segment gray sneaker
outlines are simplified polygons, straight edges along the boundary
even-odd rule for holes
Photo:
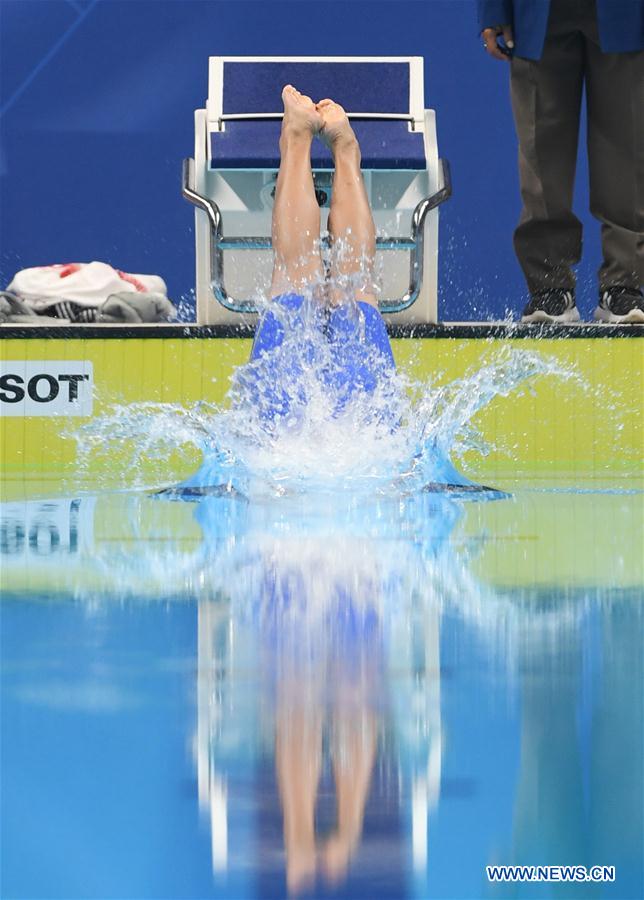
[[[599,304],[595,310],[594,319],[607,323],[644,324],[644,297],[639,289],[622,286],[613,286],[600,291]]]
[[[570,323],[579,322],[580,316],[575,303],[575,296],[573,291],[560,288],[551,288],[533,294],[523,312],[521,323]]]

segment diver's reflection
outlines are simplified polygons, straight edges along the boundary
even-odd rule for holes
[[[441,745],[438,641],[439,599],[444,593],[446,538],[459,515],[458,507],[422,500],[416,511],[396,505],[352,511],[339,522],[309,508],[305,516],[249,507],[247,529],[237,527],[234,541],[221,520],[222,501],[200,503],[197,513],[210,554],[208,598],[199,605],[199,702],[198,755],[202,804],[210,809],[215,870],[227,868],[226,770],[230,770],[231,746],[272,744],[278,795],[281,807],[287,888],[296,895],[320,879],[331,886],[344,881],[360,848],[377,757],[391,771],[385,788],[398,807],[401,790],[411,798],[412,835],[405,835],[399,815],[393,815],[392,847],[399,837],[422,868],[426,867],[427,815],[439,798]],[[331,822],[321,823],[320,798],[324,770],[331,766],[335,809]],[[248,690],[249,670],[260,685],[260,691]],[[246,684],[246,697],[240,695],[240,681]],[[401,530],[401,512],[407,525]]]
[[[282,670],[277,686],[275,749],[276,770],[283,813],[287,884],[290,891],[297,892],[312,885],[318,867],[332,883],[346,875],[350,860],[360,842],[365,808],[376,754],[378,718],[373,695],[377,681],[377,639],[372,640],[378,627],[375,622],[372,635],[368,621],[362,621],[367,633],[343,635],[332,651],[334,658],[325,660],[303,673],[296,664],[288,671]],[[324,730],[326,730],[334,777],[336,802],[336,823],[330,834],[323,838],[315,833],[315,810],[322,763]],[[351,620],[360,615],[353,610],[344,610],[345,618]]]

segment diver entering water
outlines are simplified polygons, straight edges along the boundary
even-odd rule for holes
[[[284,114],[280,139],[280,164],[276,183],[272,223],[273,271],[268,302],[258,324],[249,362],[237,368],[231,378],[229,415],[220,417],[216,436],[205,430],[204,461],[197,472],[166,493],[189,500],[219,491],[248,496],[257,480],[267,476],[281,494],[288,491],[289,465],[298,456],[297,443],[307,459],[312,447],[325,446],[332,472],[355,463],[355,451],[337,454],[338,446],[367,449],[370,478],[390,481],[390,472],[374,468],[376,455],[386,460],[388,452],[406,455],[402,478],[420,481],[422,490],[499,493],[474,484],[451,463],[448,449],[439,445],[437,428],[426,423],[416,430],[403,379],[398,377],[386,327],[377,305],[375,279],[376,229],[362,175],[360,147],[343,108],[329,98],[316,103],[289,84],[283,90]],[[317,137],[329,145],[335,167],[328,226],[331,253],[322,255],[321,218],[311,163],[312,142]],[[310,484],[325,476],[317,453],[312,467],[292,474]],[[395,450],[390,439],[395,435],[398,442]],[[448,432],[451,441],[455,432],[452,425]],[[468,399],[463,411],[473,408]]]
[[[378,310],[374,284],[374,269],[376,245],[375,224],[362,177],[360,147],[343,108],[329,98],[315,102],[288,84],[283,91],[284,115],[280,140],[281,161],[276,184],[272,223],[274,265],[270,293],[271,307],[260,321],[250,359],[257,359],[279,348],[284,340],[284,325],[279,313],[289,311],[291,324],[297,325],[297,314],[308,294],[324,313],[321,325],[340,362],[333,370],[331,387],[347,399],[355,391],[372,392],[381,375],[395,368],[385,324]],[[328,225],[331,251],[328,267],[324,265],[320,251],[320,212],[311,165],[311,145],[317,135],[331,150],[335,169]],[[271,397],[267,414],[269,418],[289,413],[290,404],[282,393]],[[360,339],[356,340],[355,305],[345,302],[348,292],[355,301],[360,319]]]

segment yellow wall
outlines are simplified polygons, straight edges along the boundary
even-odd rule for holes
[[[495,400],[479,414],[476,424],[495,448],[485,460],[471,455],[464,461],[469,473],[482,478],[511,478],[528,471],[533,478],[553,478],[555,473],[575,472],[578,477],[631,475],[640,471],[644,447],[640,413],[644,394],[644,341],[636,339],[458,339],[431,338],[394,340],[396,361],[415,378],[441,384],[454,380],[509,344],[515,350],[532,350],[577,369],[582,382],[544,377],[535,382],[534,391]],[[5,339],[1,346],[2,360],[87,360],[93,363],[95,389],[94,416],[104,413],[112,404],[145,401],[191,404],[199,400],[222,402],[232,369],[249,357],[250,340],[211,338],[159,339],[47,339]],[[28,482],[36,488],[52,479],[76,478],[76,444],[60,434],[88,420],[41,416],[3,418],[0,423],[1,458],[4,478],[15,485],[4,490],[21,492],[16,482]],[[164,465],[167,481],[186,476],[197,461],[193,452]],[[128,485],[127,466],[120,460],[113,460],[114,484]],[[91,466],[86,475],[90,480],[95,473]]]

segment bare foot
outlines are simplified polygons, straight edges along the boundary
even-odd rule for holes
[[[316,107],[323,121],[323,127],[319,134],[321,138],[330,148],[334,157],[338,151],[349,149],[354,150],[358,149],[358,143],[344,108],[330,99],[324,99],[318,103]]]
[[[287,886],[289,894],[294,895],[310,890],[315,881],[316,871],[316,853],[314,847],[293,849],[287,854],[286,871]]]
[[[297,136],[312,136],[320,131],[323,125],[323,120],[311,98],[302,94],[291,85],[286,85],[283,90],[282,95],[284,106],[284,116],[282,126],[282,133]]]
[[[325,876],[329,883],[336,886],[347,877],[350,860],[356,848],[357,842],[349,839],[337,832],[328,837],[322,849],[322,864]]]

